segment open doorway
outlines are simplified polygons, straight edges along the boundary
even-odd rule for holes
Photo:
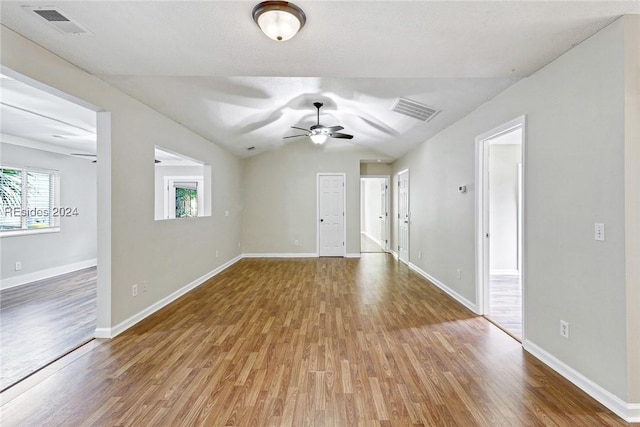
[[[2,91],[0,138],[1,153],[0,190],[2,206],[0,210],[0,239],[2,247],[2,267],[0,277],[0,354],[1,364],[0,391],[11,386],[94,337],[97,323],[97,162],[97,109],[3,67],[0,76]]]
[[[369,176],[361,178],[361,222],[361,253],[383,253],[388,251],[389,231],[389,176]]]
[[[523,170],[524,118],[519,118],[478,138],[480,182],[478,194],[479,212],[479,272],[478,277],[481,281],[481,294],[483,298],[483,314],[493,322],[519,340],[523,340],[523,283],[522,279],[523,255]]]

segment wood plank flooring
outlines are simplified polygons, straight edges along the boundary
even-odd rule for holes
[[[244,259],[111,341],[104,340],[63,363],[59,369],[22,393],[5,398],[1,408],[2,426],[368,426],[624,426],[623,421],[527,353],[513,339],[485,319],[471,313],[387,254],[363,254],[361,259],[324,258],[302,259]]]
[[[490,286],[489,317],[499,325],[517,338],[522,340],[522,296],[520,280],[520,276],[516,275],[492,275],[490,278]]]
[[[0,390],[3,390],[92,338],[96,327],[96,267],[92,267],[82,270],[0,291]]]

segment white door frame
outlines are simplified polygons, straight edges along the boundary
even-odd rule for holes
[[[521,179],[520,184],[520,205],[518,222],[522,232],[518,245],[521,287],[522,319],[522,342],[525,341],[525,274],[526,263],[524,242],[526,241],[524,222],[525,218],[525,152],[526,130],[526,116],[522,115],[475,138],[476,154],[476,186],[477,191],[475,204],[476,242],[476,303],[479,314],[487,314],[489,293],[488,285],[489,281],[489,209],[488,196],[489,188],[488,171],[489,148],[490,140],[520,128],[522,129],[520,168]]]
[[[411,217],[410,208],[410,192],[408,187],[407,190],[407,213],[408,217],[407,230],[407,259],[405,260],[400,257],[400,253],[399,246],[400,236],[401,218],[399,218],[400,212],[400,202],[399,191],[398,191],[396,211],[397,215],[397,219],[396,250],[397,258],[404,262],[408,265],[410,262],[410,221]],[[407,180],[409,181],[410,177],[408,168],[398,172],[396,175],[399,189],[400,175],[407,173]]]
[[[384,214],[386,215],[385,220],[385,239],[386,241],[383,248],[385,252],[389,252],[391,243],[390,242],[391,238],[390,231],[391,216],[390,207],[390,191],[391,179],[390,175],[362,175],[360,179],[376,178],[380,179],[381,178],[385,179],[385,184],[386,188],[385,193],[385,205],[386,211]]]
[[[343,208],[344,212],[343,225],[343,243],[344,241],[342,257],[346,256],[346,248],[347,244],[346,233],[347,213],[346,200],[346,173],[317,173],[316,186],[317,197],[316,206],[316,227],[317,245],[316,256],[320,258],[320,176],[342,176],[344,184],[343,191]]]

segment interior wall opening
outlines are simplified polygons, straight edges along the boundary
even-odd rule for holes
[[[97,210],[97,108],[2,66],[0,77],[2,100],[0,107],[0,148],[2,152],[0,175],[0,237],[2,266],[0,276],[0,360],[0,390],[5,390],[75,348],[93,339],[97,326],[97,249],[98,243]],[[22,177],[22,185],[13,185]]]
[[[389,199],[388,201],[389,180],[388,176],[370,176],[366,177],[361,177],[360,201],[361,249],[361,253],[384,253],[388,251],[389,245]]]

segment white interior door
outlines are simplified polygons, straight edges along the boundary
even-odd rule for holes
[[[409,170],[398,173],[398,256],[401,261],[408,263],[409,261],[409,234],[410,222],[409,199]]]
[[[344,214],[345,192],[345,177],[342,173],[341,175],[318,175],[318,219],[319,223],[318,230],[318,236],[319,256],[344,256],[345,252],[345,218]]]

